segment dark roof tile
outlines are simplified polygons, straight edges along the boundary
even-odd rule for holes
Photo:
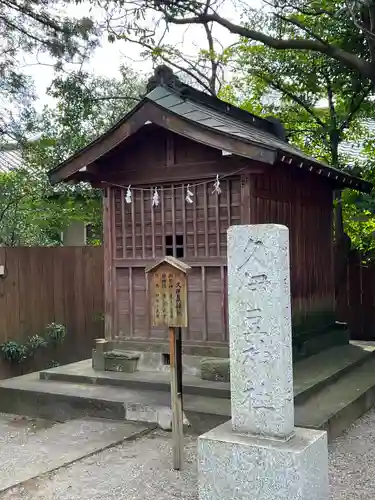
[[[241,110],[242,115],[233,112],[233,106],[223,106],[223,102],[211,96],[204,97],[209,101],[209,105],[199,101],[193,100],[199,91],[195,91],[192,93],[182,94],[177,90],[159,86],[149,93],[146,98],[170,112],[199,125],[230,136],[243,139],[256,145],[273,150],[297,160],[305,161],[310,165],[316,165],[326,172],[329,177],[339,180],[347,184],[347,179],[351,178],[356,186],[365,191],[371,191],[372,185],[367,182],[349,175],[313,158],[276,135],[267,130],[263,127],[259,128],[260,120],[268,121],[264,119],[255,117],[249,113],[246,121],[238,118],[244,116],[245,111]],[[214,109],[215,100],[219,104],[218,109]]]

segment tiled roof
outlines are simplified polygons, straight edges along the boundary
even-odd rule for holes
[[[12,149],[3,149],[2,151],[0,146],[0,172],[8,172],[15,169],[20,168],[23,162],[22,154],[20,150],[16,148]]]
[[[368,157],[363,153],[364,141],[359,140],[357,141],[346,141],[342,142],[339,146],[339,152],[347,157],[350,165],[352,163],[359,162],[364,164],[368,161]],[[363,127],[367,129],[370,134],[375,136],[375,120],[365,120],[363,123]]]
[[[211,146],[210,139],[214,143],[213,147],[220,147],[220,135],[237,140],[230,142],[229,153],[252,157],[249,152],[251,148],[241,150],[238,146],[241,142],[256,146],[266,154],[270,151],[269,163],[279,162],[284,163],[286,168],[293,168],[297,167],[308,170],[313,174],[322,176],[339,186],[353,188],[365,192],[371,192],[372,184],[345,172],[333,168],[328,165],[313,158],[287,142],[285,138],[285,132],[280,122],[275,119],[258,117],[248,112],[182,83],[175,82],[170,85],[163,82],[148,87],[149,92],[128,114],[123,117],[105,133],[98,137],[92,142],[49,171],[50,180],[54,184],[71,177],[88,165],[108,152],[119,144],[119,138],[123,132],[121,128],[124,124],[133,119],[137,113],[141,113],[141,109],[149,103],[161,109],[162,113],[156,113],[160,120],[162,114],[174,115],[196,126],[197,130],[205,129],[216,134],[205,137],[207,145]],[[147,113],[143,118],[147,124]],[[168,122],[162,125],[168,127]],[[180,132],[184,136],[184,129]],[[129,136],[125,134],[123,139]]]
[[[181,94],[168,87],[158,86],[147,95],[146,99],[183,118],[215,131],[227,134],[233,137],[239,138],[272,150],[304,160],[308,163],[317,165],[330,172],[333,178],[338,178],[345,183],[345,177],[350,177],[355,180],[356,188],[360,186],[365,192],[372,188],[365,181],[349,176],[338,170],[331,167],[324,163],[313,158],[274,134],[257,126],[260,119],[250,114],[236,108],[236,117],[232,114],[233,107],[228,105],[228,113],[221,109],[215,109],[215,104],[218,99],[207,96],[204,103],[196,100],[193,93],[193,98],[189,98],[189,94]],[[238,114],[239,110],[247,115],[245,120]],[[212,101],[212,106],[210,106],[210,98]],[[267,122],[264,118],[262,121]]]

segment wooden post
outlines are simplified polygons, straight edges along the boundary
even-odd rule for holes
[[[181,470],[183,463],[183,411],[182,376],[182,340],[181,327],[188,327],[187,310],[187,273],[190,267],[172,256],[168,256],[145,270],[148,277],[148,285],[151,314],[151,325],[156,326],[168,326],[169,331],[171,386],[172,427],[173,441],[173,466],[174,470]]]
[[[169,327],[170,359],[171,381],[171,395],[172,417],[173,452],[173,468],[176,470],[181,470],[183,463],[183,415],[182,392],[182,361],[181,338],[181,329],[179,328]]]

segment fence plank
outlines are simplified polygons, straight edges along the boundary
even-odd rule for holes
[[[358,340],[375,340],[375,263],[364,263],[361,254],[357,252],[352,252],[349,256],[347,266],[347,280],[346,285],[339,293],[336,304],[337,312],[337,318],[341,321],[347,322],[351,338]]]
[[[22,341],[29,335],[40,334],[49,322],[63,323],[67,328],[69,339],[69,359],[81,359],[90,354],[94,339],[104,336],[104,322],[99,318],[104,311],[103,266],[103,247],[41,247],[31,248],[2,248],[0,263],[6,266],[6,276],[0,279],[0,343],[10,339]]]

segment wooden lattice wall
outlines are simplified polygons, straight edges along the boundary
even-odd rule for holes
[[[311,310],[332,309],[334,301],[332,255],[332,186],[322,178],[287,165],[269,165],[233,156],[223,156],[221,151],[187,139],[150,125],[131,138],[127,144],[105,159],[105,167],[109,186],[105,199],[105,241],[106,331],[109,338],[155,341],[166,340],[166,329],[151,328],[148,312],[148,292],[144,269],[157,259],[169,254],[184,259],[192,268],[189,278],[189,327],[183,334],[186,343],[227,345],[228,339],[226,255],[226,232],[230,225],[268,222],[283,224],[290,228],[291,248],[293,311],[304,314]],[[222,176],[220,196],[213,192],[213,181],[217,173]],[[153,187],[158,186],[160,206],[152,208]],[[190,204],[185,201],[187,184],[191,185],[194,203]],[[132,204],[126,203],[126,187],[132,185]]]
[[[166,329],[151,328],[148,310],[148,293],[144,270],[146,265],[165,255],[173,255],[186,261],[193,269],[189,276],[189,327],[184,334],[185,340],[196,341],[227,342],[226,293],[226,234],[228,226],[241,223],[241,192],[240,177],[221,181],[222,195],[213,194],[212,183],[202,182],[192,188],[194,203],[190,204],[185,201],[187,185],[175,184],[162,185],[159,190],[160,206],[152,209],[152,188],[145,191],[133,190],[133,201],[128,205],[125,200],[126,189],[113,189],[112,196],[115,230],[113,245],[115,255],[117,302],[117,326],[120,338],[166,338]]]

